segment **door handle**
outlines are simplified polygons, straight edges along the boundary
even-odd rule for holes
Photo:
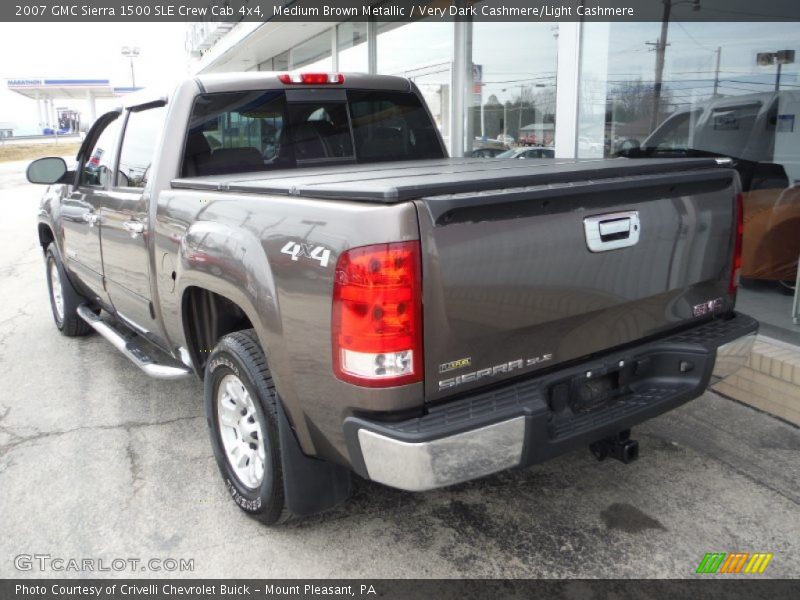
[[[130,233],[131,237],[135,239],[144,232],[145,227],[144,223],[137,221],[127,221],[122,223],[122,228]]]
[[[100,216],[96,214],[92,213],[83,213],[82,217],[85,222],[89,224],[90,227],[92,227],[100,222]]]
[[[592,252],[600,252],[632,246],[638,243],[641,227],[638,211],[627,211],[625,212],[611,213],[584,218],[584,225],[587,247]]]

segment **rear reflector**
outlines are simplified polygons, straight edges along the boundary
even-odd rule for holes
[[[741,272],[742,262],[743,219],[743,194],[739,193],[736,198],[735,215],[735,223],[736,228],[735,232],[734,249],[729,286],[729,294],[734,295],[737,293]]]
[[[332,320],[332,346],[334,375],[344,381],[365,387],[389,387],[422,381],[422,316],[419,241],[371,245],[352,249],[341,254],[337,262],[333,293]]]
[[[306,84],[310,85],[333,84],[340,84],[344,83],[344,75],[340,73],[307,73],[293,74],[285,73],[278,76],[279,81],[285,84]]]

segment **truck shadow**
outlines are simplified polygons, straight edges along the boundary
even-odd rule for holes
[[[347,502],[325,513],[286,525],[286,533],[322,529],[326,536],[349,536],[353,530],[367,530],[383,539],[387,552],[397,552],[396,560],[403,562],[402,547],[428,553],[447,564],[449,569],[464,576],[489,573],[496,577],[545,576],[554,574],[551,568],[558,564],[556,573],[587,573],[609,560],[610,542],[635,544],[642,536],[665,538],[669,529],[652,512],[653,496],[665,496],[666,490],[656,485],[648,473],[661,461],[683,461],[682,451],[656,437],[645,440],[651,456],[640,464],[624,465],[615,461],[598,462],[587,452],[578,451],[541,465],[507,471],[482,479],[424,493],[405,492],[354,477],[352,496]]]

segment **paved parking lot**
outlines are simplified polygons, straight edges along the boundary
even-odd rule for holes
[[[25,576],[14,567],[13,557],[22,554],[45,554],[66,559],[162,558],[193,559],[197,577],[689,577],[706,552],[774,552],[766,576],[800,577],[800,430],[764,414],[711,393],[634,431],[641,444],[641,460],[629,466],[613,461],[597,463],[586,450],[541,465],[434,492],[414,495],[357,480],[352,500],[330,513],[271,530],[245,517],[226,496],[211,453],[202,412],[201,386],[197,381],[159,382],[149,379],[97,336],[70,340],[59,335],[50,317],[42,260],[34,232],[39,189],[24,183],[20,165],[0,164],[0,362],[4,379],[0,400],[0,577]]]

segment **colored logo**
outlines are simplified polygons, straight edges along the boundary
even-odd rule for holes
[[[773,557],[773,553],[744,553],[706,553],[697,568],[696,573],[703,574],[763,574],[769,563]]]

